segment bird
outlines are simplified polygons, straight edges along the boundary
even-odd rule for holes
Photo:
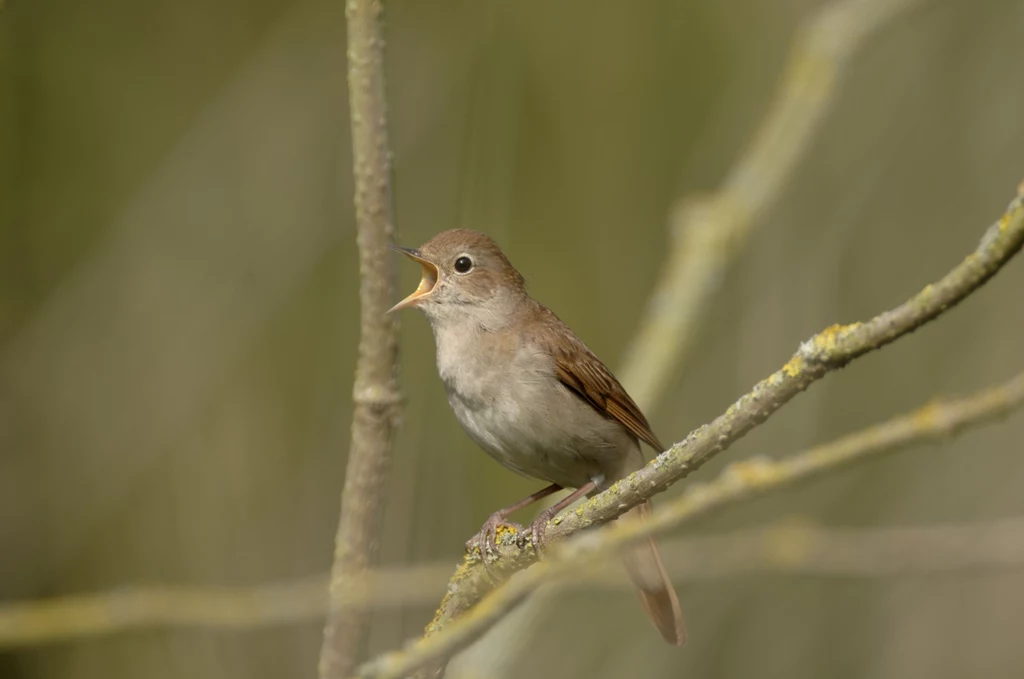
[[[546,522],[582,496],[592,496],[645,465],[641,442],[658,452],[665,451],[642,412],[613,374],[556,314],[532,297],[526,290],[525,280],[490,236],[464,228],[440,232],[417,249],[391,246],[421,265],[422,277],[417,289],[388,311],[415,308],[427,316],[435,341],[437,368],[454,415],[470,438],[495,460],[513,472],[551,484],[520,501],[491,514],[479,532],[466,545],[484,548],[512,513],[562,489],[575,490],[540,514],[528,530],[535,545],[543,545]],[[667,643],[680,647],[686,643],[686,629],[675,590],[665,570],[656,541],[648,539],[624,554],[625,567],[648,616]],[[649,500],[624,513],[627,520],[642,520],[652,512]]]

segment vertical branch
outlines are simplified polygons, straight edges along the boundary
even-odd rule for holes
[[[356,221],[360,264],[361,335],[353,393],[354,407],[351,440],[330,584],[330,603],[319,664],[320,679],[339,679],[351,674],[366,635],[368,613],[339,606],[345,582],[369,568],[376,557],[384,494],[388,483],[392,437],[398,423],[400,397],[397,380],[397,327],[394,319],[385,315],[393,296],[393,274],[387,247],[393,239],[389,148],[383,72],[382,3],[378,0],[347,0],[346,7],[348,42],[348,77],[354,171]]]

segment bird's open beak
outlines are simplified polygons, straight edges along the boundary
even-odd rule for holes
[[[429,294],[437,282],[439,274],[437,266],[422,257],[418,250],[392,245],[391,248],[404,254],[420,264],[422,268],[422,278],[415,291],[386,312],[391,313],[415,305],[417,301]]]

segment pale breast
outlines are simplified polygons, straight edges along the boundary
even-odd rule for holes
[[[474,332],[470,333],[442,333],[436,338],[439,373],[445,385],[450,405],[459,422],[474,441],[501,464],[521,474],[570,487],[578,487],[596,476],[616,477],[624,459],[639,455],[637,444],[621,425],[607,418],[562,385],[555,376],[553,360],[525,338],[499,333]]]

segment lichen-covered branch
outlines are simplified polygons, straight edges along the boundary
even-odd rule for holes
[[[807,149],[834,98],[838,82],[854,54],[867,39],[924,0],[840,0],[825,6],[808,20],[795,39],[789,63],[774,102],[752,142],[713,195],[699,198],[683,198],[673,211],[669,228],[673,237],[670,251],[619,373],[634,399],[643,409],[655,403],[696,340],[699,326],[732,260],[745,243],[759,216],[772,207]]]
[[[355,193],[354,197],[360,264],[360,292],[361,328],[358,360],[353,392],[354,404],[351,440],[330,584],[331,601],[338,601],[344,582],[370,568],[376,556],[384,495],[387,489],[393,435],[398,423],[400,402],[397,378],[397,328],[395,319],[385,315],[394,298],[394,276],[388,246],[393,240],[390,151],[388,136],[383,66],[382,5],[380,0],[347,0],[346,9],[348,36],[348,77]],[[364,611],[330,606],[318,668],[320,679],[340,679],[351,674],[366,633],[368,618]]]
[[[828,328],[802,344],[788,363],[757,385],[711,423],[700,427],[640,470],[591,499],[576,510],[556,517],[548,524],[547,539],[556,541],[590,526],[605,523],[685,477],[754,428],[814,382],[865,353],[876,350],[924,325],[967,297],[1001,269],[1024,245],[1024,196],[1018,194],[1002,217],[985,232],[976,250],[940,280],[927,286],[903,304],[866,322]],[[527,582],[535,584],[545,575],[519,574],[485,603],[479,600],[494,588],[493,580],[477,559],[470,555],[452,576],[448,592],[424,638],[410,652],[363,666],[363,676],[395,677],[421,667],[426,663],[444,658],[468,644],[530,591],[515,583]],[[508,576],[536,562],[536,553],[527,546],[506,550],[491,568],[500,576]],[[660,515],[675,516],[665,507],[658,512],[650,525],[661,526]],[[538,567],[541,574],[558,567],[552,558]],[[440,633],[455,619],[466,616],[467,622],[457,622],[456,631]],[[423,675],[435,674],[440,668],[430,666]],[[505,542],[518,546],[514,539]]]
[[[361,667],[359,676],[386,679],[401,677],[468,645],[538,587],[578,579],[582,570],[604,561],[642,538],[666,530],[726,504],[742,500],[837,468],[854,461],[900,449],[914,443],[950,436],[965,427],[992,420],[1024,404],[1024,373],[1020,373],[1005,383],[962,398],[936,402],[867,429],[780,461],[758,458],[730,464],[716,480],[690,487],[681,497],[662,506],[647,522],[611,526],[552,549],[549,557],[511,579],[437,634],[423,638],[408,650],[386,655]],[[864,568],[865,561],[844,563],[850,559],[850,549],[836,551],[838,543],[797,527],[775,535],[768,553],[776,553],[779,563],[800,563],[813,561]],[[879,559],[867,558],[876,570],[892,573],[901,566],[888,553],[882,566]],[[898,544],[907,544],[891,537],[873,541],[875,553]],[[949,540],[937,546],[935,534],[929,536],[933,549],[949,548]],[[988,563],[983,557],[967,557],[964,564]],[[1012,546],[1000,558],[1011,562],[1015,552]],[[742,561],[756,567],[766,559],[746,559]],[[952,542],[955,547],[963,549],[963,543]]]

